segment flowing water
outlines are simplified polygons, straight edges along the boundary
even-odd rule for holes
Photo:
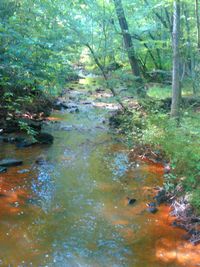
[[[13,157],[23,159],[23,166],[10,168],[7,173],[0,176],[0,266],[20,266],[93,267],[121,267],[196,266],[200,263],[198,248],[194,248],[181,238],[184,231],[170,227],[172,220],[169,216],[169,207],[162,205],[157,214],[149,214],[146,210],[146,203],[152,200],[153,193],[152,186],[162,185],[163,168],[159,165],[140,161],[131,162],[128,156],[128,150],[124,143],[122,137],[111,133],[106,122],[115,106],[109,103],[105,104],[94,99],[95,105],[83,104],[79,106],[80,113],[70,113],[63,110],[52,115],[51,121],[58,120],[45,126],[45,131],[54,135],[55,139],[53,146],[36,146],[29,148],[19,149],[10,144],[1,144],[0,158]],[[84,94],[82,86],[78,91],[72,91],[75,99]],[[127,205],[127,197],[133,197],[138,199],[133,206]],[[39,165],[34,162],[38,156],[46,160]]]

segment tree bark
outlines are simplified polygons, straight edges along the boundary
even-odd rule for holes
[[[184,11],[185,21],[187,37],[187,63],[188,73],[191,77],[192,75],[192,67],[193,69],[192,62],[193,54],[191,38],[191,33],[189,19],[189,13],[187,7],[187,5],[183,5]]]
[[[179,72],[180,60],[179,48],[180,32],[180,0],[174,0],[174,6],[173,25],[173,32],[172,36],[173,50],[173,69],[172,88],[172,98],[171,113],[171,117],[177,119],[179,119],[180,115],[180,109],[181,95],[180,76]]]
[[[196,16],[197,30],[197,45],[199,51],[200,49],[200,24],[199,9],[199,0],[195,0],[195,6]]]
[[[114,0],[115,7],[118,19],[122,33],[125,46],[128,56],[132,71],[135,76],[140,77],[140,72],[139,65],[137,59],[135,55],[134,47],[132,41],[131,34],[130,36],[128,24],[126,19],[123,7],[121,0]]]
[[[123,8],[122,1],[120,0],[113,0],[114,2],[116,12],[121,30],[123,38],[129,61],[133,75],[136,76],[137,80],[136,87],[137,85],[137,94],[142,97],[144,97],[146,94],[143,81],[141,74],[138,60],[135,55],[135,50],[133,44],[131,35],[129,31],[128,23],[126,19],[125,13]]]

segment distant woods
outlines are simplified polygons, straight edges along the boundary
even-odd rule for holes
[[[200,28],[199,7],[199,0],[174,0],[174,4],[169,0],[160,1],[156,0],[114,0],[110,1],[104,0],[85,1],[73,0],[64,1],[58,0],[51,2],[44,0],[34,2],[30,0],[1,0],[0,5],[0,78],[1,96],[5,105],[14,110],[20,110],[20,99],[30,95],[23,92],[35,90],[56,95],[63,87],[67,81],[78,78],[73,67],[81,63],[87,70],[102,74],[109,82],[109,86],[115,94],[116,81],[132,84],[132,94],[146,97],[146,84],[157,83],[172,85],[172,117],[179,116],[181,89],[184,84],[189,84],[195,96],[199,93]],[[111,79],[113,71],[115,79]],[[26,101],[31,100],[27,97]]]

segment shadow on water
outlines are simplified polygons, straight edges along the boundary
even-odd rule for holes
[[[45,126],[46,130],[55,136],[55,143],[49,147],[41,147],[37,146],[23,149],[18,149],[8,144],[1,144],[0,157],[15,157],[24,159],[24,166],[10,168],[7,173],[0,175],[0,266],[35,266],[84,267],[88,266],[95,267],[120,267],[125,266],[129,267],[188,266],[194,266],[200,263],[199,248],[193,247],[181,238],[184,233],[181,229],[174,229],[170,226],[172,220],[169,216],[169,207],[162,205],[157,214],[149,214],[146,210],[146,203],[152,199],[154,186],[162,185],[163,167],[158,165],[142,162],[130,162],[127,149],[117,136],[110,133],[107,124],[103,123],[110,115],[110,106],[105,106],[101,103],[104,108],[99,108],[95,105],[81,105],[79,113],[71,113],[63,111],[52,114],[52,122],[57,118],[58,122]],[[127,196],[136,198],[136,202],[133,206],[127,205]],[[41,165],[35,164],[36,158],[42,155],[45,159]],[[77,95],[81,96],[82,87]],[[90,101],[96,101],[91,97]]]

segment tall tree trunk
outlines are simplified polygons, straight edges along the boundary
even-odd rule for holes
[[[199,9],[199,0],[195,0],[195,6],[196,16],[197,30],[197,45],[199,51],[200,49],[200,24]]]
[[[174,0],[174,6],[173,25],[173,41],[172,39],[173,47],[173,69],[172,88],[172,98],[171,113],[171,117],[174,118],[179,119],[180,115],[180,109],[181,95],[180,76],[179,72],[180,60],[179,48],[180,32],[180,0]]]
[[[130,35],[128,24],[126,19],[125,14],[121,0],[113,0],[114,2],[115,8],[119,23],[121,29],[125,47],[126,49],[131,68],[133,75],[136,76],[137,80],[136,86],[138,87],[137,90],[137,94],[143,97],[146,95],[142,77],[141,74],[139,65],[138,60],[135,55],[135,52],[132,40],[131,33]]]
[[[190,15],[188,11],[188,7],[187,5],[183,5],[184,11],[185,21],[187,37],[187,57],[186,61],[187,60],[188,73],[191,77],[192,75],[192,59],[193,55],[192,53],[193,49],[192,51],[191,38],[191,33],[189,19],[189,15]]]
[[[125,15],[123,7],[122,2],[121,0],[114,0],[115,7],[117,15],[122,33],[124,41],[125,47],[127,51],[128,56],[132,71],[135,76],[140,77],[140,71],[138,61],[135,55],[134,47],[133,44],[131,36],[129,32],[129,29],[127,21]]]

